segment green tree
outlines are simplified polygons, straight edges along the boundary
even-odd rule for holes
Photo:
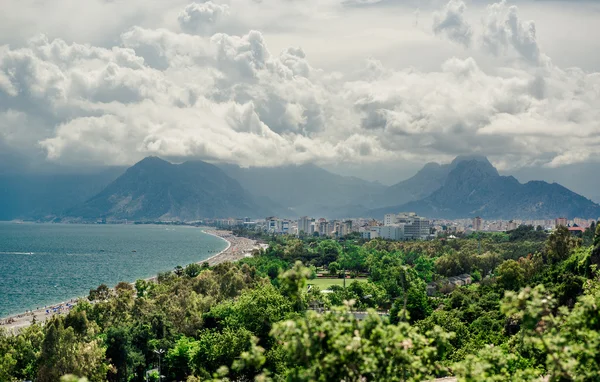
[[[336,261],[342,251],[341,245],[337,242],[333,240],[322,240],[318,245],[317,250],[319,254],[319,265],[326,265]]]
[[[519,263],[513,260],[507,260],[498,267],[496,271],[497,276],[499,285],[501,285],[503,289],[510,290],[516,290],[523,286],[525,280],[524,277],[525,272],[524,271],[519,264]]]
[[[279,323],[273,328],[272,335],[279,340],[288,357],[287,362],[290,369],[287,380],[294,381],[401,381],[421,381],[431,377],[439,370],[437,361],[445,350],[449,335],[436,328],[426,336],[406,323],[395,325],[386,324],[379,315],[372,312],[363,320],[359,320],[345,308],[337,308],[322,315],[311,311],[307,312],[305,317]]]
[[[305,294],[307,280],[311,274],[310,270],[302,265],[298,260],[292,268],[279,276],[281,293],[288,298],[294,307],[295,310],[302,311],[306,309]]]
[[[548,237],[545,250],[549,261],[555,263],[563,260],[567,258],[573,249],[577,248],[581,243],[581,239],[572,236],[568,230],[568,228],[564,226],[559,226]]]
[[[221,332],[210,330],[205,330],[200,333],[198,341],[193,347],[193,353],[191,359],[194,374],[198,376],[205,376],[210,375],[218,370],[221,365],[232,365],[235,360],[240,357],[243,352],[250,349],[252,333],[245,329],[236,329],[226,328]]]
[[[73,327],[64,327],[62,317],[53,318],[47,325],[46,335],[42,344],[37,382],[54,382],[62,376],[67,374],[84,375],[92,382],[105,380],[109,367],[105,360],[105,350],[100,340],[87,336],[77,336]]]
[[[177,380],[185,380],[188,376],[192,375],[192,370],[195,368],[193,358],[198,352],[199,342],[190,337],[183,336],[177,340],[173,348],[169,349],[166,355],[164,364],[166,369],[170,370],[171,377]]]

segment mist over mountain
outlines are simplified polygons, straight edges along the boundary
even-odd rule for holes
[[[99,193],[81,205],[73,208],[66,212],[66,216],[87,219],[102,218],[140,220],[148,219],[185,220],[194,220],[204,218],[245,217],[263,217],[273,212],[255,199],[235,181],[214,165],[200,161],[192,161],[175,165],[156,157],[148,157],[131,167],[123,174]]]
[[[569,217],[596,218],[600,217],[600,206],[588,199],[558,184],[539,181],[533,181],[523,184],[511,176],[501,176],[486,158],[458,158],[449,165],[449,172],[441,187],[425,198],[399,205],[371,210],[367,215],[381,218],[384,214],[401,211],[413,211],[424,216],[453,219],[480,216],[484,218],[509,219],[517,218],[528,219],[551,219],[561,216]]]
[[[363,203],[367,204],[372,197],[381,194],[387,187],[377,182],[370,182],[356,177],[342,176],[332,173],[312,164],[266,168],[256,167],[242,168],[236,165],[217,165],[230,176],[240,182],[243,187],[254,195],[268,198],[273,202],[292,211],[297,215],[322,216],[330,217],[345,216],[358,216],[349,214],[364,211]]]
[[[96,194],[125,171],[122,167],[107,168],[97,172],[85,173],[65,173],[53,174],[18,172],[13,166],[10,172],[0,175],[0,220],[51,218],[61,214],[67,209],[76,204],[82,203]]]
[[[271,168],[252,167],[248,168],[224,164],[213,165],[202,161],[190,161],[179,164],[173,164],[156,157],[148,157],[128,169],[112,168],[85,174],[73,173],[65,170],[61,173],[31,173],[14,171],[0,175],[0,220],[22,219],[47,220],[63,218],[69,221],[105,218],[139,220],[149,219],[194,220],[202,218],[241,217],[263,218],[272,215],[284,218],[296,218],[303,215],[326,218],[371,217],[381,219],[386,212],[413,211],[432,218],[463,218],[477,216],[488,218],[554,218],[558,216],[596,218],[600,216],[600,206],[588,199],[558,184],[540,181],[520,182],[513,176],[501,176],[485,156],[460,156],[448,164],[428,163],[412,177],[391,186],[386,186],[354,177],[337,175],[314,165],[287,166]]]

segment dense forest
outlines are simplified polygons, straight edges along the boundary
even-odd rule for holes
[[[166,381],[420,381],[453,375],[462,381],[600,381],[600,279],[596,268],[600,261],[600,227],[592,227],[577,238],[563,226],[548,234],[539,228],[524,227],[505,233],[478,233],[458,238],[442,238],[431,241],[396,242],[379,240],[364,241],[354,235],[336,240],[313,237],[269,236],[239,230],[236,234],[257,237],[269,242],[270,246],[241,261],[213,266],[193,264],[159,275],[156,282],[138,280],[135,284],[121,283],[112,289],[103,284],[95,289],[66,316],[56,316],[44,325],[35,324],[15,334],[0,331],[0,381],[60,381],[74,381],[84,377],[91,381],[157,381],[161,373]],[[321,290],[319,280],[346,280]],[[466,285],[451,283],[453,276],[468,275]]]

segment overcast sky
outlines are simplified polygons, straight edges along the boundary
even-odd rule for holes
[[[404,178],[428,161],[448,162],[458,154],[484,153],[503,172],[535,175],[536,168],[548,178],[577,166],[595,164],[600,157],[600,3],[595,1],[502,1],[494,4],[481,0],[219,0],[200,2],[173,0],[0,0],[0,162],[16,157],[71,166],[129,165],[150,154],[178,160],[189,158],[262,166],[312,162],[341,173],[349,173],[389,183]]]

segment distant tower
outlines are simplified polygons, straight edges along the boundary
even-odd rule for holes
[[[478,216],[478,217],[473,218],[472,227],[473,225],[473,230],[477,231],[481,231],[483,227],[483,219]]]

